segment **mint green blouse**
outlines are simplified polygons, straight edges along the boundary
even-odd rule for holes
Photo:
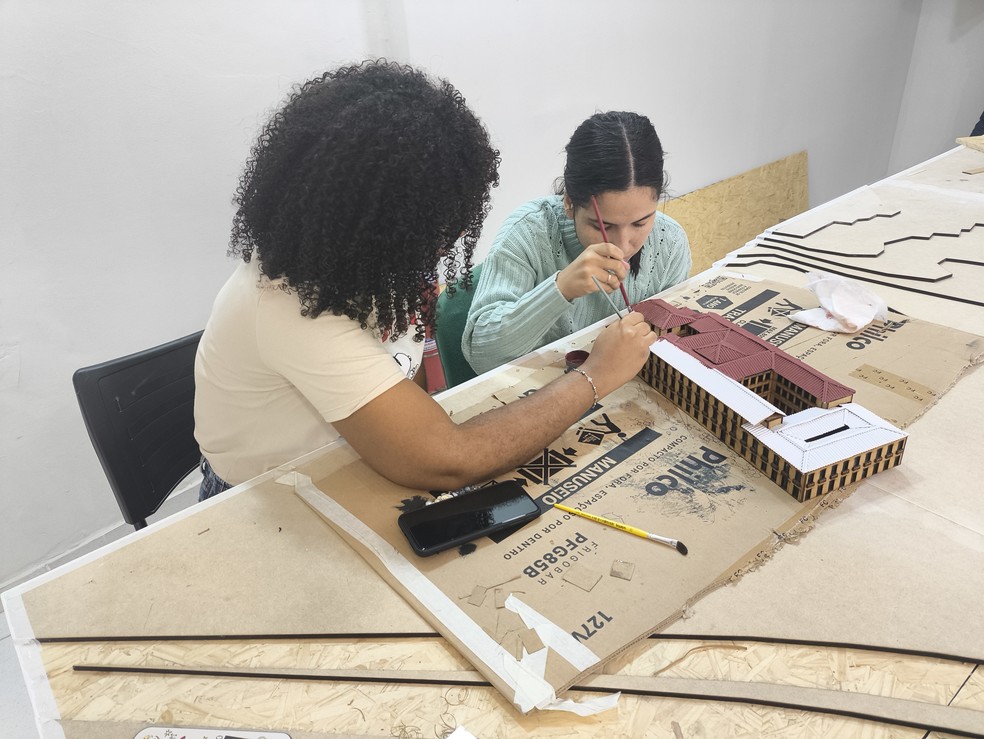
[[[555,195],[531,201],[520,207],[509,216],[498,233],[483,264],[462,338],[462,352],[477,373],[485,372],[613,314],[612,309],[602,293],[593,293],[568,302],[557,287],[556,275],[585,250],[576,234],[574,222],[565,215],[561,196]],[[659,211],[652,231],[642,247],[639,276],[629,275],[624,283],[630,300],[633,304],[687,279],[692,263],[688,239],[680,224]],[[621,307],[622,297],[617,290],[611,297]]]

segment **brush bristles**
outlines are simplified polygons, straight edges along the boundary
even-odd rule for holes
[[[682,555],[687,556],[688,552],[686,545],[681,542],[677,541],[676,544],[676,548]]]

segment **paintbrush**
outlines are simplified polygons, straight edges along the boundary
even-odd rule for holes
[[[598,204],[594,195],[592,195],[591,200],[596,216],[601,234],[604,241],[608,243],[608,238]],[[619,282],[619,287],[627,308],[631,309],[631,304],[628,297],[627,292],[622,282]]]
[[[564,511],[617,529],[637,536],[661,543],[674,548],[684,556],[688,555],[688,549],[683,543],[677,540],[649,533],[641,529],[585,512],[560,504],[554,503],[554,507]]]
[[[606,292],[599,281],[592,274],[591,278],[594,282],[600,291],[605,297],[608,301],[612,307],[619,319],[624,318],[620,310],[612,299],[610,295]]]

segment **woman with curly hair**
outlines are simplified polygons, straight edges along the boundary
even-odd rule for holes
[[[434,320],[433,286],[440,266],[449,279],[461,268],[469,280],[472,256],[489,203],[489,189],[497,183],[498,152],[491,147],[487,133],[454,87],[406,66],[377,61],[335,70],[299,86],[263,129],[237,189],[231,251],[242,260],[218,295],[199,347],[196,365],[196,435],[204,456],[202,499],[329,443],[341,434],[371,467],[397,483],[421,489],[453,489],[487,479],[526,461],[576,421],[597,399],[632,378],[645,362],[653,334],[637,313],[603,331],[581,373],[566,375],[532,396],[457,425],[422,388],[422,339]]]
[[[482,267],[462,339],[462,352],[477,373],[486,371],[611,315],[611,308],[592,276],[606,293],[615,293],[623,283],[632,305],[686,279],[691,267],[691,254],[686,234],[678,223],[657,208],[664,189],[664,150],[649,118],[633,112],[609,112],[592,115],[578,126],[566,148],[567,157],[563,178],[558,181],[557,194],[529,202],[512,213],[501,228]],[[605,229],[603,234],[591,199],[595,196]]]

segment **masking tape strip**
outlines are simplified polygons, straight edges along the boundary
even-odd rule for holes
[[[576,702],[569,699],[559,700],[549,705],[543,707],[544,710],[553,710],[570,712],[580,716],[588,716],[615,708],[621,695],[621,691],[592,699]]]
[[[278,483],[293,484],[296,493],[309,505],[373,553],[392,575],[412,594],[414,598],[472,651],[476,657],[496,673],[500,679],[515,691],[514,703],[525,713],[535,707],[545,706],[555,701],[555,694],[552,686],[543,679],[542,674],[534,674],[518,662],[391,545],[356,517],[314,485],[309,477],[293,472],[278,479]],[[499,665],[508,666],[513,669],[499,670]]]
[[[3,608],[10,627],[11,640],[15,648],[34,713],[36,725],[40,736],[44,739],[65,739],[65,735],[60,723],[60,713],[44,665],[41,652],[41,644],[36,640],[19,590],[13,589],[2,594]]]
[[[597,655],[567,632],[520,600],[514,594],[510,594],[504,604],[505,608],[519,615],[528,628],[532,629],[536,632],[543,644],[556,652],[580,671],[586,670],[598,663],[599,659]]]

